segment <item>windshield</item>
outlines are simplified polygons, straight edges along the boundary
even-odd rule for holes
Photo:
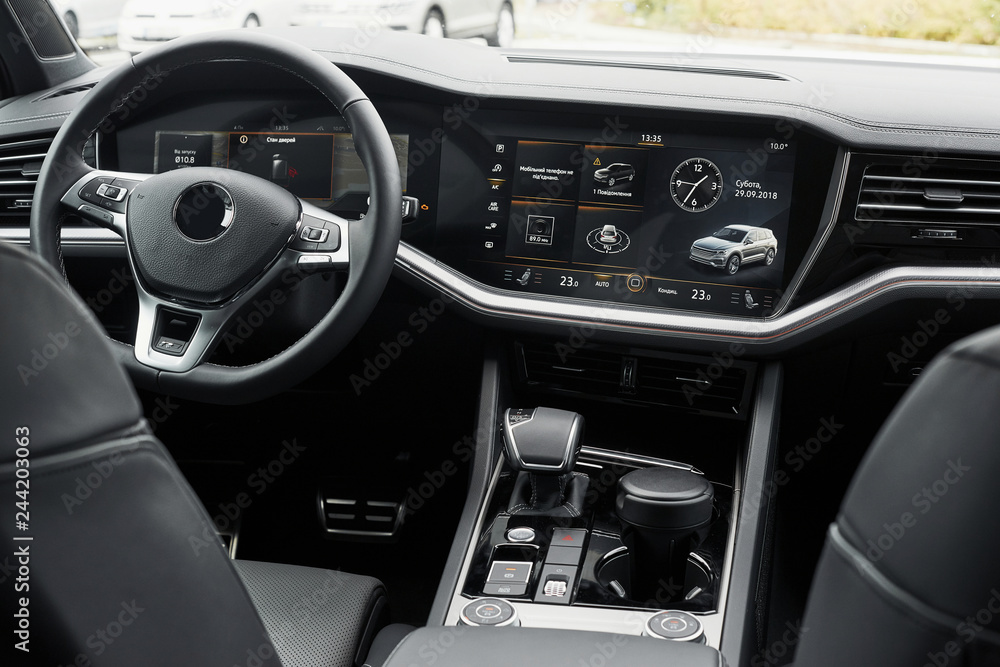
[[[296,26],[352,26],[370,35],[383,31],[412,31],[439,38],[460,38],[492,46],[532,49],[571,49],[599,57],[601,51],[624,51],[668,54],[692,59],[704,55],[736,55],[773,54],[946,61],[975,59],[980,65],[1000,65],[1000,0],[689,0],[649,0],[641,3],[608,0],[351,0],[308,0],[51,0],[80,44],[98,64],[115,64],[136,53],[183,35],[219,29]]]
[[[740,241],[745,236],[747,232],[728,227],[718,231],[713,234],[714,237],[730,241]]]

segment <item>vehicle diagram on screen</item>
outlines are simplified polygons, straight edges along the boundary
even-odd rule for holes
[[[619,229],[614,225],[606,225],[602,227],[595,229],[588,233],[587,238],[587,242],[590,247],[597,252],[604,254],[612,254],[619,253],[625,250],[629,247],[631,240],[627,233]]]
[[[735,275],[744,264],[762,261],[767,267],[773,263],[778,249],[778,243],[772,231],[766,228],[743,225],[730,225],[717,231],[710,236],[698,239],[691,245],[690,260],[724,270],[730,275]]]

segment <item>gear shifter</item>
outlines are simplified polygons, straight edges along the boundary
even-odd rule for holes
[[[580,515],[589,480],[586,475],[572,472],[583,443],[584,419],[578,413],[543,407],[532,409],[506,409],[502,426],[506,456],[511,467],[519,473],[508,508],[511,514],[576,517]]]

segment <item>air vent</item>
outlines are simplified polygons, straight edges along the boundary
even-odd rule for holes
[[[976,167],[959,160],[942,160],[935,164],[914,162],[895,165],[872,164],[866,169],[862,181],[855,217],[858,221],[891,223],[911,225],[958,226],[977,226],[1000,225],[1000,166],[992,163],[975,163]]]
[[[58,89],[33,100],[33,103],[78,93],[89,91],[97,84],[92,82],[74,86]]]
[[[39,172],[52,138],[45,137],[0,144],[0,223],[4,226],[27,226],[33,195]]]
[[[593,346],[575,348],[564,344],[518,343],[516,349],[521,378],[530,388],[561,393],[565,393],[618,402],[653,404],[736,418],[746,418],[750,386],[754,376],[754,365],[727,357],[705,358],[683,355],[668,355],[655,352],[630,350],[628,354]]]

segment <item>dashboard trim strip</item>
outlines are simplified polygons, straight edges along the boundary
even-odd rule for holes
[[[615,305],[588,301],[575,302],[548,296],[510,293],[473,281],[408,244],[401,241],[395,262],[400,270],[478,314],[510,320],[573,326],[583,325],[635,333],[756,344],[773,344],[802,336],[822,323],[869,305],[882,305],[911,298],[945,296],[959,288],[981,292],[975,296],[1000,297],[1000,268],[978,265],[946,267],[897,267],[880,270],[853,281],[827,295],[779,316],[765,320],[703,315],[662,309]],[[123,246],[121,239],[111,231],[98,228],[63,229],[63,243],[77,249]],[[26,228],[0,228],[0,240],[22,245],[28,245],[29,235]]]
[[[981,266],[941,267],[897,267],[880,270],[853,281],[823,297],[782,315],[766,320],[744,319],[722,316],[712,316],[649,308],[645,309],[593,302],[575,302],[547,296],[512,294],[471,280],[402,241],[397,257],[397,265],[406,272],[479,314],[509,319],[575,325],[585,324],[610,329],[673,336],[695,337],[708,340],[774,343],[798,335],[826,320],[874,301],[889,302],[961,287],[994,290],[994,296],[1000,297],[1000,269]]]

